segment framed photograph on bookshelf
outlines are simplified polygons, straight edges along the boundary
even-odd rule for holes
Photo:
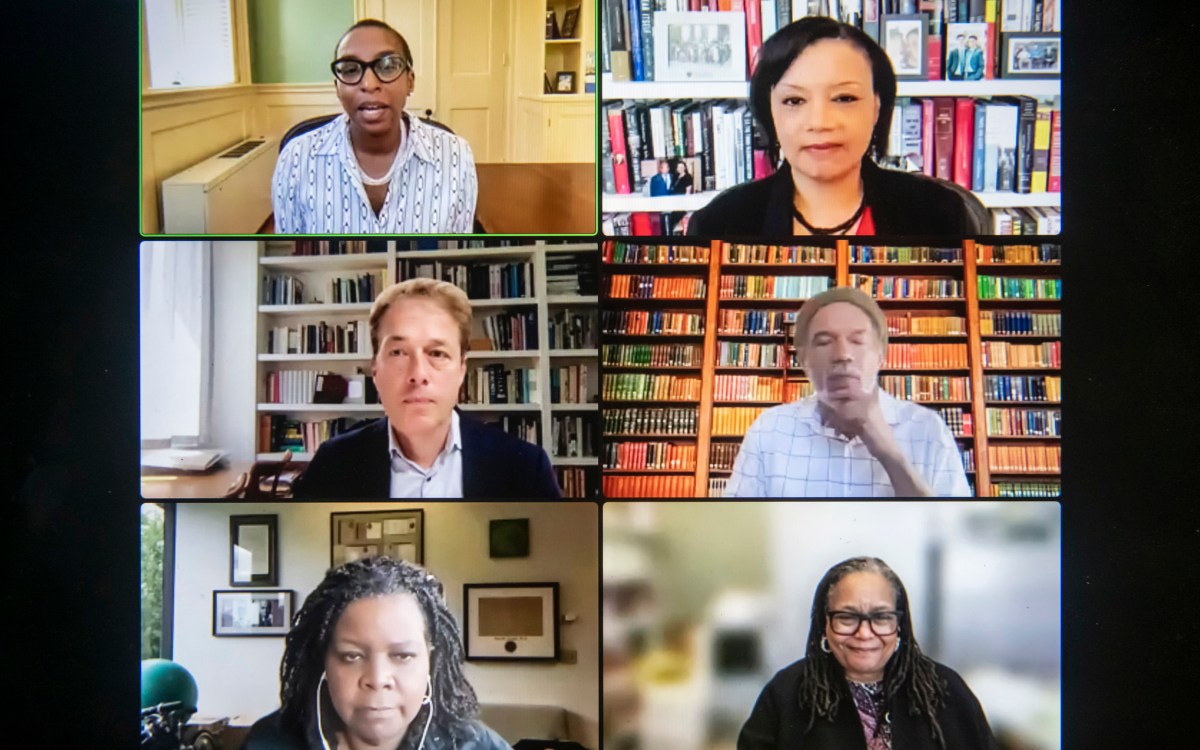
[[[654,29],[655,79],[661,81],[746,81],[746,61],[745,13],[740,12],[655,12],[654,17]]]
[[[546,9],[545,39],[552,40],[560,38],[559,28],[555,11],[552,9]]]
[[[463,585],[463,630],[466,659],[474,661],[558,661],[559,655],[559,583],[469,583]]]
[[[331,513],[331,567],[336,567],[344,563],[371,556],[385,556],[418,564],[423,564],[424,555],[423,538],[423,509],[397,510]]]
[[[928,76],[927,45],[927,19],[921,14],[883,15],[880,22],[880,42],[891,60],[897,80],[926,80]]]
[[[568,9],[565,11],[560,31],[562,38],[576,38],[576,29],[581,9],[577,6]]]
[[[213,612],[212,635],[218,637],[243,636],[285,636],[290,628],[294,609],[294,592],[290,590],[260,590],[250,591],[216,590],[213,594]]]
[[[947,23],[946,39],[945,76],[946,80],[961,80],[974,81],[983,80],[990,65],[992,57],[988,48],[987,23]]]
[[[235,515],[230,517],[230,585],[236,587],[270,587],[278,585],[277,552],[277,531],[278,515]]]
[[[1061,35],[1057,33],[1035,32],[1037,33],[1003,33],[1004,54],[1002,58],[1001,74],[1003,78],[1056,79],[1061,78]]]
[[[557,78],[555,92],[560,94],[567,93],[575,93],[575,72],[571,71],[561,71],[557,73]]]

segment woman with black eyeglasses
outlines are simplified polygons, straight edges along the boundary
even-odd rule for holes
[[[331,68],[344,114],[321,127],[295,137],[284,146],[275,169],[272,188],[275,231],[282,234],[433,233],[463,233],[472,232],[478,187],[472,151],[465,139],[404,112],[415,85],[412,55],[404,36],[380,20],[363,20],[353,25],[339,40]]]
[[[923,654],[914,635],[906,590],[897,575],[881,559],[861,557],[838,563],[824,575],[815,593],[805,658],[778,672],[763,690],[737,741],[738,750],[990,750],[997,746],[979,702],[959,675]]]

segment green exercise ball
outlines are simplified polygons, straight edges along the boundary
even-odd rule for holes
[[[182,666],[172,661],[161,659],[148,659],[141,662],[141,707],[146,708],[168,702],[179,701],[184,712],[191,714],[196,712],[198,701],[198,690],[196,682],[190,673]]]

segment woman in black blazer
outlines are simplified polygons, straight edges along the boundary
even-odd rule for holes
[[[771,144],[773,161],[784,159],[773,176],[727,189],[691,217],[686,231],[690,235],[790,236],[795,235],[863,235],[876,234],[959,237],[982,233],[986,213],[977,199],[967,191],[926,176],[879,168],[874,161],[886,154],[896,94],[896,77],[886,53],[860,29],[825,17],[807,17],[785,26],[764,43],[751,83],[750,104],[755,117]]]

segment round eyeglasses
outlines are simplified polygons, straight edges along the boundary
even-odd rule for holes
[[[856,612],[840,611],[831,611],[828,615],[832,631],[839,635],[852,635],[857,633],[863,621],[868,622],[871,630],[876,636],[885,636],[894,634],[898,631],[899,623],[899,612],[891,611],[874,612],[869,614],[861,614]]]
[[[359,83],[365,75],[366,68],[370,68],[381,83],[389,83],[396,80],[411,68],[409,61],[401,55],[395,54],[388,54],[369,62],[365,62],[351,58],[347,58],[336,60],[331,64],[331,70],[336,79],[346,85],[354,85]]]

